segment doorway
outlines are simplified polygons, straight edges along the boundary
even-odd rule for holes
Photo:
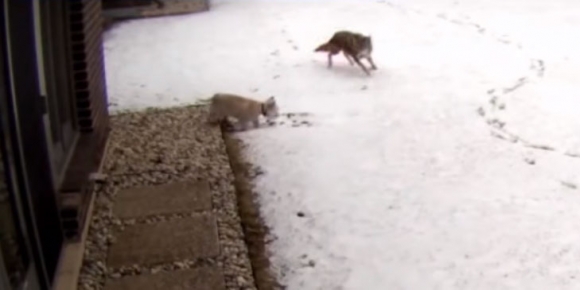
[[[26,221],[23,208],[25,200],[21,194],[22,184],[19,184],[17,174],[19,167],[17,163],[18,157],[18,151],[15,147],[15,138],[14,113],[10,105],[11,101],[7,81],[7,71],[5,47],[5,30],[1,24],[0,37],[2,41],[0,47],[0,289],[20,289],[35,290],[40,289],[41,276],[37,275],[37,265],[33,258],[33,245]]]
[[[38,70],[40,94],[44,108],[43,115],[48,146],[49,147],[53,179],[57,188],[62,181],[66,167],[78,136],[76,125],[72,83],[67,80],[71,80],[71,55],[68,43],[69,35],[68,24],[65,6],[67,1],[49,1],[33,0],[33,6],[37,64]]]
[[[57,143],[52,138],[52,125],[61,127],[57,132],[61,148],[65,148],[65,143],[71,144],[70,137],[66,137],[66,128],[61,126],[66,118],[60,115],[50,116],[47,99],[49,94],[56,99],[62,98],[61,92],[67,89],[57,83],[67,83],[68,78],[61,78],[54,68],[57,64],[39,65],[39,52],[58,55],[50,50],[39,50],[37,46],[46,46],[45,42],[38,40],[42,7],[38,1],[16,1],[0,0],[3,9],[0,15],[0,131],[3,170],[2,174],[6,190],[3,205],[7,212],[5,222],[1,226],[3,251],[0,263],[11,284],[18,287],[9,289],[49,289],[55,273],[63,243],[63,237],[56,200],[55,176],[59,175],[57,161],[64,165],[66,161],[53,150]],[[44,77],[42,73],[52,76],[55,84],[49,85]],[[47,121],[51,118],[60,122],[51,122],[47,127]],[[44,2],[63,2],[61,1],[40,1]],[[40,89],[45,84],[45,90]]]

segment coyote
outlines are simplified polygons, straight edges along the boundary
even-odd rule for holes
[[[371,65],[371,69],[376,70],[377,68],[371,56],[372,50],[372,41],[371,36],[365,36],[361,34],[348,31],[337,31],[329,41],[321,45],[315,49],[315,52],[328,52],[328,67],[332,68],[332,56],[342,52],[352,66],[355,62],[360,66],[367,75],[371,75],[367,69],[360,61],[361,58],[365,58]]]

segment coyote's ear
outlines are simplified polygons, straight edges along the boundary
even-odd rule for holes
[[[275,103],[275,98],[274,96],[270,96],[266,101],[266,103],[272,104],[270,103]]]

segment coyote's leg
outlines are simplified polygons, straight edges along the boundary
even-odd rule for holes
[[[354,61],[360,66],[367,75],[370,75],[370,73],[367,69],[360,61],[357,57],[353,57]]]
[[[345,57],[348,61],[350,64],[350,65],[354,65],[354,61],[352,59],[347,53],[343,51],[343,53]]]
[[[376,70],[377,70],[377,68],[372,58],[372,55],[371,57],[370,55],[366,57],[368,61],[371,65],[371,69]]]
[[[332,55],[334,54],[330,53],[328,55],[328,68],[331,68],[332,66]]]

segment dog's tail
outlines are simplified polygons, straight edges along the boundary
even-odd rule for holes
[[[204,99],[199,99],[198,98],[197,103],[203,104],[207,104],[211,102],[211,98],[208,98]]]
[[[325,42],[327,43],[322,44],[315,49],[314,52],[317,52],[330,51],[332,46],[329,42]]]
[[[198,99],[191,105],[196,106],[206,106],[211,104],[212,98],[210,97],[211,98],[202,99]]]

